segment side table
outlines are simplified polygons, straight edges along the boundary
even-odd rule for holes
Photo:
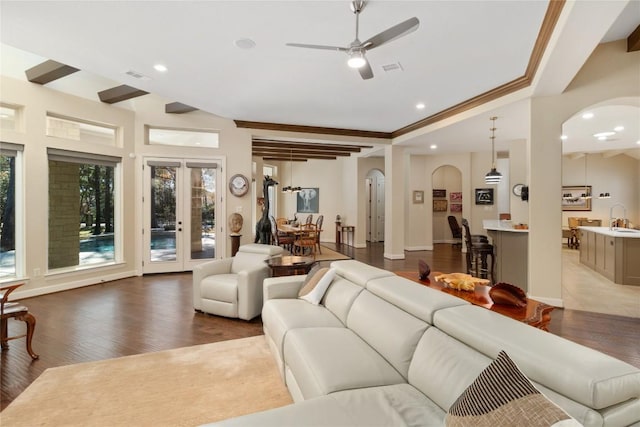
[[[276,277],[294,275],[300,275],[307,274],[316,262],[314,257],[290,256],[284,256],[280,257],[275,257],[268,259],[265,261],[270,268],[271,269],[272,277]]]
[[[490,286],[482,285],[477,284],[474,292],[458,290],[447,287],[444,283],[433,280],[425,281],[420,280],[417,271],[396,271],[395,274],[434,289],[447,293],[465,300],[475,305],[482,307],[543,330],[548,331],[548,325],[551,319],[551,313],[554,307],[532,299],[527,299],[527,306],[522,308],[508,305],[495,304],[489,294]]]

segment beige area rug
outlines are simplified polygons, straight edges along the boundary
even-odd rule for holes
[[[321,245],[321,249],[322,253],[317,252],[315,257],[316,261],[327,261],[342,260],[346,260],[351,259],[350,257],[342,254],[326,247]]]
[[[279,375],[275,361],[268,348],[264,336],[208,344],[48,369],[0,414],[0,423],[3,427],[16,426],[192,426],[277,407],[293,402]]]

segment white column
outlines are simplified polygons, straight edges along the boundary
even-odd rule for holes
[[[405,204],[409,197],[405,190],[405,167],[404,148],[397,146],[391,145],[385,147],[385,230],[384,257],[390,259],[404,259],[404,233],[406,225],[405,222]]]

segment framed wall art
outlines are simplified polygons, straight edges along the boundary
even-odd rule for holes
[[[583,185],[584,186],[562,186],[562,201],[561,203],[563,211],[592,211],[591,198],[583,198],[582,193],[592,194],[592,187]]]
[[[462,204],[456,203],[451,203],[450,207],[450,211],[452,212],[456,212],[457,213],[462,212]]]
[[[433,200],[433,211],[436,212],[446,212],[448,203],[447,200]]]
[[[413,191],[413,203],[416,204],[420,204],[424,203],[424,191]]]
[[[494,205],[494,188],[476,188],[475,191],[475,205]]]
[[[319,188],[302,188],[300,192],[297,193],[297,213],[319,213]]]
[[[457,202],[459,202],[458,203],[462,201],[462,192],[451,192],[450,195],[450,200],[452,203]]]
[[[435,198],[446,198],[446,189],[433,189],[432,192],[432,197]]]

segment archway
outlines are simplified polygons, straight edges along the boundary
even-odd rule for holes
[[[383,173],[378,169],[372,169],[367,174],[365,182],[366,188],[366,240],[369,242],[384,242],[385,203],[385,178]]]
[[[432,235],[434,244],[441,243],[455,243],[459,241],[453,237],[448,221],[449,214],[457,218],[458,224],[461,224],[462,212],[462,172],[457,168],[450,165],[443,165],[434,170],[431,177],[433,193]]]

